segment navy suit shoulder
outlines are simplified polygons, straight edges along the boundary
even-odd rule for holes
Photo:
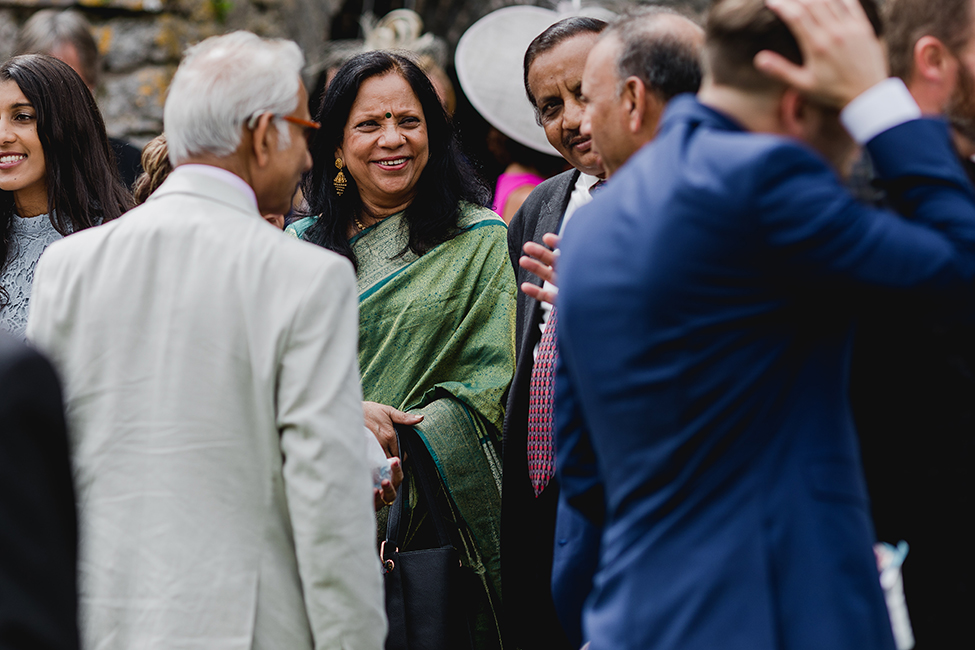
[[[76,576],[77,564],[77,536],[75,506],[67,438],[59,384],[53,368],[43,356],[5,333],[0,333],[0,500],[0,647],[13,649],[72,650],[78,648]]]
[[[975,202],[952,153],[945,126],[922,119],[893,128],[867,144],[868,148],[893,159],[881,173],[901,183],[907,220],[855,203],[825,161],[803,145],[778,137],[746,133],[730,119],[690,98],[677,98],[669,107],[657,137],[616,174],[603,192],[577,213],[563,240],[560,273],[559,367],[556,390],[557,464],[564,500],[585,516],[593,511],[593,484],[606,491],[599,568],[584,619],[593,650],[670,648],[891,650],[893,641],[871,547],[874,536],[847,395],[849,351],[857,297],[871,291],[926,291],[945,304],[972,303],[975,268]],[[589,436],[576,444],[563,445],[563,434]]]

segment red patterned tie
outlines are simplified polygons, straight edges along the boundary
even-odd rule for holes
[[[555,473],[555,461],[553,435],[553,416],[556,360],[558,356],[556,344],[557,310],[553,307],[540,341],[534,362],[530,381],[527,449],[529,476],[537,498]]]

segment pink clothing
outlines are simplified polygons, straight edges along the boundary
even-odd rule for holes
[[[510,174],[502,173],[498,178],[494,198],[494,209],[499,214],[503,214],[504,207],[510,194],[515,190],[526,185],[536,186],[543,182],[545,179],[537,175],[529,173],[515,174]]]

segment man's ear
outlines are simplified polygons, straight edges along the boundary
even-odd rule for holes
[[[942,41],[932,35],[925,35],[916,42],[913,49],[913,61],[914,75],[929,82],[938,82],[942,83],[946,80],[953,80],[957,61]]]
[[[915,43],[912,62],[913,66],[908,86],[924,113],[942,113],[955,91],[960,63],[957,58],[941,40],[926,34]]]
[[[259,117],[255,126],[252,130],[252,141],[251,146],[255,161],[260,169],[264,167],[269,163],[270,156],[270,152],[276,149],[278,135],[276,128],[272,123],[274,118],[272,113],[268,112],[263,114]]]
[[[622,110],[625,112],[629,130],[633,133],[638,133],[642,129],[644,112],[646,105],[646,98],[645,87],[642,81],[633,75],[625,80],[620,98]]]
[[[809,113],[807,100],[799,91],[791,87],[786,87],[779,99],[778,108],[779,125],[783,133],[799,139],[804,139],[809,127],[808,123]]]
[[[630,128],[632,133],[637,134],[645,138],[652,138],[655,134],[661,117],[666,107],[666,103],[655,90],[648,87],[638,77],[632,77],[633,92],[635,96],[634,103],[634,115],[630,115]]]

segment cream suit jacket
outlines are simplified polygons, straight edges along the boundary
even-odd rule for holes
[[[283,234],[263,220],[251,198],[233,184],[179,167],[147,203],[109,224],[77,233],[51,246],[37,266],[27,336],[53,359],[63,378],[72,439],[80,522],[80,614],[83,639],[88,650],[194,649],[219,650],[381,649],[386,630],[370,481],[366,466],[357,360],[357,297],[352,266],[341,257]]]

